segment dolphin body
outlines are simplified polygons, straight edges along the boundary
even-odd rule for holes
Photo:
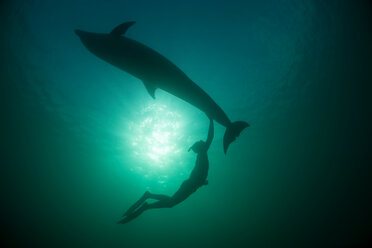
[[[136,22],[126,22],[119,25],[108,34],[86,32],[81,30],[74,30],[79,37],[86,48],[95,55],[105,61],[123,70],[141,80],[144,84],[149,94],[155,99],[155,90],[159,88],[195,106],[205,113],[209,118],[213,119],[222,125],[226,127],[223,143],[225,154],[229,146],[249,124],[243,121],[231,122],[225,113],[215,102],[210,96],[197,85],[183,72],[175,65],[159,53],[148,47],[132,39],[123,36],[129,27]]]

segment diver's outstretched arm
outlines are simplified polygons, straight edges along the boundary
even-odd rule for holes
[[[208,150],[210,146],[214,136],[214,126],[213,119],[210,118],[210,123],[208,133],[208,135],[206,143],[206,150]]]

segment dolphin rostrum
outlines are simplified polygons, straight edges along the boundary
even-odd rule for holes
[[[93,33],[80,30],[75,30],[75,32],[80,38],[85,47],[96,56],[141,80],[144,84],[149,94],[155,99],[154,91],[158,88],[168,92],[193,105],[205,113],[209,118],[213,119],[222,125],[226,127],[223,143],[225,154],[229,146],[249,124],[243,121],[231,122],[225,113],[215,102],[210,96],[197,85],[183,72],[175,65],[159,53],[148,47],[132,39],[123,36],[129,27],[136,22],[125,22],[114,28],[109,34]]]

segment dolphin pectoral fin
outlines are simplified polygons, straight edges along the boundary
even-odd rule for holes
[[[128,29],[130,27],[134,24],[136,23],[133,21],[130,22],[126,22],[119,25],[112,30],[110,34],[118,36],[122,35],[126,34],[125,33]]]
[[[229,146],[240,134],[246,127],[249,127],[249,124],[246,122],[242,121],[238,121],[230,124],[227,128],[225,132],[223,140],[224,151],[225,155]]]
[[[155,90],[157,89],[153,84],[143,81],[144,84],[148,92],[153,99],[155,99]]]

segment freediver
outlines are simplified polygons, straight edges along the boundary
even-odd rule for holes
[[[207,152],[213,139],[214,133],[214,128],[213,119],[210,118],[210,122],[209,126],[208,135],[206,142],[201,140],[195,143],[189,149],[189,151],[192,150],[197,153],[197,157],[196,162],[194,168],[191,173],[189,178],[182,183],[180,187],[172,197],[162,194],[153,194],[148,191],[145,192],[142,197],[127,210],[124,214],[122,220],[117,223],[122,224],[129,222],[141,214],[146,210],[158,208],[170,208],[180,203],[186,199],[200,187],[208,184],[207,177],[209,168],[209,164]],[[144,202],[148,199],[153,199],[158,201],[152,203]]]

